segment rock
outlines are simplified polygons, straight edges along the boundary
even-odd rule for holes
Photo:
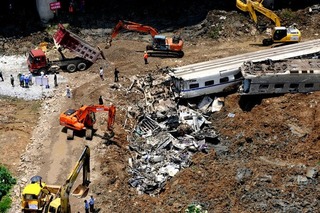
[[[299,175],[298,174],[297,181],[299,185],[307,185],[308,184],[308,180],[307,177]]]
[[[316,178],[318,175],[318,170],[316,168],[312,167],[313,168],[308,168],[306,173],[306,177],[309,178]]]

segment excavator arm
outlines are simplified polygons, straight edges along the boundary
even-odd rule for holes
[[[69,174],[68,178],[65,183],[61,188],[60,196],[61,202],[61,212],[64,213],[71,213],[71,211],[69,201],[69,196],[72,188],[82,168],[83,172],[83,177],[82,184],[81,184],[76,188],[72,194],[75,196],[82,198],[86,196],[87,196],[89,188],[88,187],[90,183],[90,148],[86,145],[80,157],[71,173]]]
[[[132,31],[142,32],[144,33],[148,33],[153,37],[158,34],[158,31],[154,28],[150,26],[148,26],[130,21],[120,20],[114,28],[111,35],[111,39],[110,39],[107,41],[111,47],[111,45],[112,39],[116,37],[121,30],[124,29]]]
[[[108,111],[108,130],[112,130],[115,119],[116,108],[115,106],[111,104],[108,108],[108,106],[100,105],[96,105],[87,107],[87,110],[90,111],[95,112]]]
[[[257,22],[257,16],[255,11],[257,11],[273,21],[277,27],[281,26],[280,19],[274,12],[264,7],[262,3],[264,1],[262,0],[255,0],[257,1],[251,0],[236,0],[236,7],[245,12],[249,12],[251,18],[256,24]]]

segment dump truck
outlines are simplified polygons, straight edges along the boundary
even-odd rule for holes
[[[60,69],[69,72],[81,71],[85,70],[89,67],[99,59],[105,59],[103,53],[99,47],[96,48],[78,36],[69,31],[61,24],[59,24],[57,32],[53,35],[53,39],[56,46],[57,46],[57,50],[60,54],[60,59],[51,61],[47,57],[45,53],[42,49],[36,49],[29,51],[27,62],[29,71],[34,75],[38,75],[41,73],[47,74],[46,73],[54,72]],[[65,57],[61,50],[67,49],[76,54],[76,57],[70,58]]]

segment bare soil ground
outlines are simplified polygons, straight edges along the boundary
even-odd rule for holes
[[[145,194],[140,195],[128,183],[128,159],[132,154],[128,149],[127,134],[133,129],[134,121],[130,121],[123,129],[127,107],[134,105],[144,96],[137,91],[127,93],[126,90],[132,83],[129,79],[136,75],[144,75],[149,72],[157,72],[158,67],[179,66],[267,48],[260,46],[262,35],[234,34],[234,20],[250,19],[242,14],[235,14],[229,17],[230,23],[225,25],[225,30],[218,40],[213,40],[207,36],[186,40],[184,49],[185,55],[182,59],[163,58],[149,58],[149,65],[144,65],[142,53],[147,43],[140,40],[120,39],[114,40],[111,48],[103,50],[109,64],[105,71],[106,81],[100,81],[98,71],[100,66],[106,67],[106,61],[99,61],[86,71],[74,73],[59,73],[67,79],[72,89],[73,98],[69,99],[64,96],[65,84],[60,84],[55,97],[43,101],[39,108],[39,102],[28,102],[11,99],[0,99],[1,124],[0,129],[1,139],[0,162],[9,168],[18,179],[21,186],[33,175],[41,175],[46,182],[52,184],[63,184],[85,145],[91,148],[91,193],[96,199],[97,212],[183,212],[189,204],[195,203],[200,204],[210,212],[313,212],[320,208],[319,201],[320,197],[319,176],[302,182],[309,168],[320,170],[319,162],[320,150],[319,136],[320,112],[317,106],[319,101],[320,93],[304,94],[289,94],[278,97],[266,97],[256,100],[242,100],[238,94],[232,94],[226,97],[223,109],[210,117],[213,127],[221,136],[221,144],[228,149],[218,153],[212,148],[207,154],[199,153],[193,157],[191,167],[181,171],[166,184],[165,190],[156,198]],[[102,137],[106,127],[106,114],[98,113],[97,131],[92,142],[77,136],[73,141],[66,141],[66,135],[59,124],[59,115],[63,110],[73,107],[77,108],[84,104],[96,104],[100,95],[104,97],[105,104],[114,103],[117,107],[114,143],[107,145]],[[319,39],[320,14],[312,14],[312,19],[305,12],[306,18],[301,21],[303,40]],[[83,211],[83,200],[71,198],[72,212]],[[116,66],[120,72],[119,89],[113,89],[113,71]],[[19,198],[19,191],[16,187],[13,196],[14,207],[10,212],[18,212]],[[248,111],[241,108],[243,102],[252,104],[252,110]],[[212,12],[209,20],[219,13]],[[236,115],[232,118],[227,116],[230,112]],[[239,179],[240,173],[245,175]]]

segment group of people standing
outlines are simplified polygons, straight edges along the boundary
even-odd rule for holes
[[[18,77],[20,84],[20,86],[24,88],[28,88],[29,86],[33,84],[32,77],[33,77],[31,73],[30,72],[27,74],[23,74],[19,73],[17,77]],[[12,75],[10,76],[11,78],[11,83],[13,87],[14,85],[14,79]]]
[[[89,213],[89,211],[91,212],[95,212],[94,206],[95,202],[94,198],[93,197],[92,195],[89,200],[89,202],[86,200],[84,201],[85,205],[85,213]]]

